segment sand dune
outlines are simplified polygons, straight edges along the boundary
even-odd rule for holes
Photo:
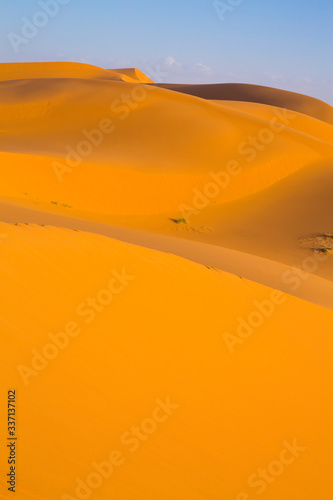
[[[223,183],[226,170],[233,182],[222,188],[213,201],[218,204],[235,200],[260,191],[302,168],[333,156],[331,125],[316,127],[317,121],[297,114],[279,115],[273,107],[266,117],[260,117],[189,96],[137,84],[86,79],[49,79],[8,81],[1,83],[2,131],[0,139],[1,157],[3,180],[3,196],[24,198],[24,191],[41,199],[47,193],[50,198],[88,212],[121,215],[153,214],[178,211],[179,207],[193,198],[193,190],[200,190],[212,181],[212,175]],[[120,104],[124,95],[130,99],[130,104]],[[156,127],[156,116],[162,118]]]
[[[289,127],[309,135],[314,135],[320,139],[328,142],[333,143],[333,129],[331,125],[325,121],[322,121],[318,119],[314,120],[312,116],[298,112],[289,123]],[[217,100],[212,101],[224,107],[222,108],[227,108],[258,117],[270,121],[274,112],[274,106],[252,102],[237,101]]]
[[[203,100],[193,96],[137,83],[110,80],[97,76],[108,71],[89,66],[63,64],[13,65],[31,79],[1,82],[2,130],[0,138],[0,168],[2,180],[2,201],[78,218],[193,240],[233,249],[288,265],[301,266],[304,259],[312,256],[311,251],[301,246],[297,240],[317,233],[331,231],[331,200],[333,145],[333,126],[302,113],[251,102]],[[315,274],[333,280],[333,267],[330,259],[325,265],[316,266]],[[65,66],[72,74],[67,78],[53,78],[56,71],[62,76]],[[186,228],[171,221],[179,218],[187,220]],[[138,73],[133,70],[118,70],[132,78]]]
[[[270,105],[293,110],[313,117],[333,125],[333,108],[326,103],[317,99],[307,96],[274,88],[256,85],[224,83],[226,84],[193,85],[179,84],[156,84],[157,86],[178,92],[196,96],[204,99],[221,100],[240,101],[257,103]]]
[[[80,63],[58,62],[49,63],[49,62],[43,63],[4,63],[0,64],[0,81],[23,80],[51,78],[63,79],[64,78],[101,79],[130,82],[153,83],[146,75],[136,68],[113,70],[107,70],[91,65]]]
[[[270,499],[326,496],[331,442],[328,437],[332,416],[332,405],[321,390],[330,380],[332,337],[328,335],[333,313],[254,283],[165,254],[126,244],[100,236],[54,228],[1,224],[1,232],[9,236],[1,243],[1,321],[15,346],[8,342],[1,348],[1,364],[4,376],[9,378],[19,394],[20,448],[20,479],[16,497],[55,499],[76,497],[76,488],[99,469],[116,449],[114,471],[93,490],[94,498],[205,500],[209,498],[234,498],[243,491],[253,495],[260,489],[253,476],[249,486],[248,478],[277,457],[287,444],[301,448],[294,460],[289,450],[288,457],[293,463],[275,485],[266,485]],[[256,308],[253,302],[267,304],[268,300],[274,312],[238,344],[226,343],[226,333],[237,336],[238,316],[246,319]],[[132,426],[142,426],[140,437],[134,437]],[[97,300],[98,312],[88,304],[89,297]],[[15,281],[15,297],[11,292]],[[318,468],[318,456],[323,460]]]
[[[236,243],[223,233],[223,240],[227,242],[231,248],[225,248],[202,241],[188,241],[179,237],[157,234],[149,232],[82,219],[70,217],[66,213],[66,208],[59,209],[57,213],[49,213],[34,209],[12,205],[0,202],[0,220],[11,223],[16,223],[20,221],[25,224],[49,225],[99,234],[125,242],[173,254],[193,261],[211,268],[220,269],[275,289],[329,309],[333,309],[333,290],[332,263],[329,256],[314,256],[299,245],[293,262],[288,265],[275,260],[270,260],[257,256],[252,247],[252,253],[246,253],[232,249],[233,245],[237,247]],[[268,252],[282,243],[288,248],[288,239],[276,243],[271,233],[268,240],[258,241],[256,249],[258,254],[262,253],[264,248]],[[244,241],[238,242],[240,247],[246,248],[249,239],[245,237]],[[233,218],[231,223],[238,224]],[[259,237],[257,232],[253,238]],[[269,245],[273,239],[273,246]],[[300,267],[301,272],[296,267]],[[277,258],[282,256],[278,254]]]
[[[114,73],[122,75],[123,81],[133,82],[137,82],[146,84],[150,83],[154,83],[151,79],[140,70],[137,68],[122,68],[124,69],[109,70],[112,74]],[[127,76],[127,79],[123,78]]]
[[[331,106],[309,97],[254,85],[156,85],[138,69],[109,70],[78,63],[35,63],[27,64],[0,64],[0,238],[1,358],[3,389],[16,388],[18,396],[19,460],[18,500],[70,500],[81,498],[143,500],[249,500],[264,492],[269,500],[332,498],[333,492],[328,480],[332,440],[329,433],[333,407],[325,391],[331,381],[331,330],[333,315],[333,200],[333,115]],[[6,447],[0,449],[2,477],[7,474]],[[272,477],[262,480],[260,469],[268,467]],[[0,497],[9,498],[5,484],[0,483]]]

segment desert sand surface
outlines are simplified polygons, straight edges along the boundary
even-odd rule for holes
[[[327,308],[333,310],[333,280],[322,278],[314,272],[313,265],[327,272],[329,264],[329,257],[317,255],[315,260],[311,260],[312,267],[307,271],[306,264],[300,269],[258,256],[219,246],[165,235],[92,221],[84,218],[80,219],[54,213],[47,213],[26,207],[16,206],[0,202],[0,220],[16,224],[18,220],[28,226],[32,223],[42,226],[49,225],[108,236],[129,243],[160,251],[174,254],[213,269],[222,269],[227,272],[242,277]]]
[[[16,499],[69,500],[84,498],[128,500],[251,500],[261,494],[268,500],[332,498],[330,473],[332,404],[326,390],[332,382],[333,264],[333,108],[317,99],[276,89],[242,84],[200,85],[156,84],[138,69],[104,69],[80,63],[0,63],[0,229],[2,380],[18,392],[20,465]],[[6,447],[1,448],[1,473],[7,474]],[[268,467],[270,476],[264,480],[259,471]],[[2,483],[0,497],[11,498]]]
[[[329,123],[333,125],[333,112],[332,107],[320,100],[315,98],[296,93],[273,88],[255,85],[235,83],[227,83],[223,84],[193,85],[180,84],[156,84],[160,87],[206,99],[219,100],[242,101],[252,103],[256,103],[276,106],[300,112]]]
[[[63,498],[64,491],[73,499],[77,485],[97,469],[91,463],[102,464],[115,451],[119,453],[113,473],[94,494],[95,498],[196,498],[235,498],[238,492],[251,490],[246,478],[270,457],[278,457],[286,442],[292,446],[295,438],[300,451],[291,473],[286,475],[269,491],[270,499],[297,498],[328,492],[323,483],[330,471],[329,450],[332,443],[326,433],[332,420],[332,403],[319,388],[326,384],[331,365],[332,336],[327,334],[333,312],[216,269],[209,269],[181,258],[97,235],[52,227],[1,224],[1,233],[9,235],[1,244],[2,323],[12,341],[1,349],[2,366],[20,393],[20,488],[17,495],[23,498]],[[235,332],[238,316],[248,317],[255,301],[261,302],[277,300],[272,314],[258,330],[229,349],[224,341],[224,334]],[[33,364],[33,354],[51,351],[57,338],[67,345],[52,359]],[[149,420],[155,409],[168,401],[173,405],[167,413],[161,409],[156,413],[158,422],[152,424]],[[142,439],[133,437],[131,427],[143,424]],[[98,312],[87,304],[88,297],[99,297]],[[59,338],[69,322],[76,324],[67,328],[74,336]],[[235,446],[243,457],[235,461]],[[318,468],[318,456],[322,457],[323,463]],[[43,455],[43,475],[39,462]],[[32,431],[39,421],[37,434]],[[15,282],[15,301],[12,293]],[[294,457],[288,452],[288,461]]]
[[[103,79],[118,81],[148,83],[154,82],[137,68],[131,68],[115,70],[106,70],[96,66],[86,64],[65,62],[61,63],[54,63],[47,62],[43,63],[27,63],[23,64],[11,63],[2,63],[0,67],[0,81],[52,78],[58,78]]]

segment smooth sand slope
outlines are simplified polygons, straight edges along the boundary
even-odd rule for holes
[[[269,500],[331,498],[333,491],[328,479],[330,471],[332,403],[325,390],[331,382],[332,312],[237,277],[172,256],[95,235],[48,227],[1,224],[1,234],[7,236],[0,245],[2,328],[6,335],[1,351],[1,375],[18,391],[19,481],[15,498],[48,500],[82,498],[92,492],[91,498],[102,499],[191,500],[253,498],[263,489]],[[256,303],[265,307],[269,316],[247,332],[234,345],[240,318],[255,320]],[[6,448],[1,446],[1,472],[5,472]],[[268,483],[257,475],[268,466]],[[111,474],[110,457],[114,450],[114,469]],[[10,498],[1,482],[1,495]]]
[[[39,63],[31,64],[0,64],[0,232],[1,362],[3,395],[11,388],[17,390],[17,500],[66,500],[95,498],[99,500],[252,500],[259,495],[270,500],[307,500],[333,498],[330,474],[332,404],[327,391],[332,382],[333,258],[333,114],[330,106],[305,96],[254,86],[157,86],[137,69],[108,70],[78,63]],[[7,446],[0,450],[0,469],[3,478],[8,472]],[[12,498],[5,482],[1,482],[0,498]]]
[[[240,101],[257,103],[271,105],[292,110],[303,113],[323,121],[333,124],[333,110],[331,106],[318,99],[288,91],[258,85],[225,83],[225,84],[196,85],[176,84],[156,84],[160,87],[206,99],[221,100]]]
[[[0,164],[2,183],[1,199],[15,205],[28,206],[49,212],[198,241],[253,254],[288,265],[303,267],[304,259],[313,257],[311,250],[301,245],[299,240],[321,232],[332,232],[332,197],[333,126],[305,114],[308,98],[303,96],[304,106],[297,107],[302,113],[276,107],[285,103],[284,92],[271,89],[274,95],[282,98],[265,105],[251,102],[206,100],[194,96],[143,84],[119,80],[119,74],[134,79],[137,70],[106,70],[82,64],[52,63],[2,65],[3,80],[0,84],[2,132],[0,136]],[[325,265],[316,266],[314,273],[329,279],[333,279],[333,267],[330,259]],[[186,220],[187,224],[174,224],[177,218]],[[145,81],[144,76],[137,76],[137,82]]]
[[[11,63],[2,63],[0,66],[0,81],[51,78],[70,78],[93,79],[101,79],[130,82],[153,83],[148,77],[137,68],[133,68],[114,70],[107,70],[91,65],[79,63],[59,62],[55,63],[27,63],[23,64]]]
[[[48,213],[26,207],[16,206],[0,202],[0,220],[13,223],[19,220],[26,224],[26,220],[39,225],[49,224],[56,227],[65,227],[107,236],[124,242],[137,244],[151,249],[171,253],[211,268],[223,269],[228,272],[268,286],[329,309],[333,310],[333,282],[327,278],[331,269],[331,256],[318,254],[304,259],[301,266],[297,267],[297,259],[293,265],[286,265],[273,260],[266,259],[251,253],[247,253],[219,246],[172,236],[168,236],[154,233],[82,219],[70,217],[66,214]]]

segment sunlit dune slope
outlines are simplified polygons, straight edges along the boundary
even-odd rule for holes
[[[107,70],[96,66],[81,63],[61,62],[47,62],[43,63],[6,63],[0,64],[0,81],[11,80],[24,80],[44,78],[72,78],[95,79],[101,79],[130,82],[153,83],[153,81],[136,68]]]
[[[184,226],[178,230],[177,235],[245,252],[297,267],[333,281],[333,251],[328,249],[326,253],[319,254],[315,246],[305,246],[301,240],[316,235],[331,235],[333,231],[333,200],[332,196],[333,182],[333,161],[317,163],[296,172],[266,189],[247,197],[223,205],[209,204],[197,213],[190,214],[190,227],[194,229],[189,232]],[[209,231],[200,231],[200,228],[209,228]]]
[[[155,84],[160,87],[206,99],[219,100],[241,101],[258,103],[290,109],[313,117],[331,124],[333,124],[333,108],[324,102],[312,97],[292,92],[269,87],[248,84],[230,83],[222,84],[195,85],[181,84]]]
[[[329,334],[333,316],[332,312],[234,276],[172,256],[90,234],[48,227],[1,224],[0,263],[2,277],[0,287],[2,310],[0,318],[3,339],[1,353],[1,374],[8,387],[16,387],[19,463],[19,479],[15,496],[19,500],[34,498],[45,500],[83,498],[131,500],[192,500],[254,498],[261,489],[270,500],[333,497],[330,475],[332,403],[325,389],[332,381],[331,362],[332,338]],[[276,470],[271,463],[281,461],[280,474],[266,482],[259,478],[260,469]],[[1,473],[5,478],[6,446],[1,448]],[[257,327],[245,326],[256,310]],[[1,495],[9,498],[5,485],[1,482]],[[241,323],[244,329],[241,338],[237,329]]]
[[[166,220],[164,229],[159,217],[159,223],[152,227],[149,223],[152,218],[135,218],[135,224],[142,223],[140,230],[129,227],[127,218],[117,218],[117,225],[90,220],[81,213],[81,218],[70,216],[68,207],[56,206],[53,211],[44,211],[39,205],[34,208],[0,202],[0,220],[11,223],[22,221],[40,225],[49,225],[98,234],[129,243],[179,256],[210,268],[219,269],[281,291],[323,307],[333,310],[333,263],[329,255],[321,255],[311,256],[310,248],[299,245],[295,252],[295,239],[291,240],[289,227],[284,231],[279,227],[281,233],[277,243],[277,235],[267,226],[260,233],[250,217],[246,220],[246,233],[239,226],[242,221],[237,220],[231,210],[229,225],[221,213],[214,219],[221,221],[221,227],[214,233],[194,230],[193,226],[178,226],[171,220]],[[251,247],[251,239],[245,236],[253,231],[255,241]],[[291,247],[295,254],[291,262],[285,258],[291,255]],[[133,227],[133,217],[129,218]],[[233,223],[236,230],[231,231]],[[273,218],[279,219],[273,212]],[[233,239],[236,234],[240,239]],[[166,224],[170,224],[166,232]],[[217,238],[216,244],[211,243]],[[248,248],[248,253],[243,251]],[[180,230],[176,234],[175,229]]]
[[[5,153],[1,154],[2,196],[20,199],[26,197],[69,204],[76,209],[97,214],[146,215],[177,211],[184,202],[193,198],[193,189],[200,189],[212,181],[212,176],[223,180],[226,170],[233,180],[213,199],[216,204],[232,201],[262,190],[303,167],[333,157],[332,130],[330,126],[297,113],[270,107],[262,117],[227,104],[226,106],[158,88],[139,84],[78,78],[72,79],[40,78],[33,80],[2,81],[0,97],[2,106],[0,148]]]
[[[328,123],[312,117],[306,114],[298,112],[293,117],[289,126],[294,129],[309,135],[313,135],[325,141],[333,143],[333,127]],[[214,102],[221,105],[224,109],[228,108],[240,112],[258,117],[267,120],[271,120],[274,107],[270,105],[251,102],[238,101],[216,100]]]
[[[151,79],[140,70],[137,68],[121,68],[123,69],[109,70],[112,73],[116,73],[121,75],[123,80],[123,81],[134,82],[144,83],[145,84],[150,83],[154,83]]]
[[[301,266],[304,259],[313,256],[311,249],[301,245],[299,239],[311,237],[318,232],[332,233],[332,204],[333,126],[321,119],[322,103],[304,96],[251,86],[234,86],[228,101],[225,94],[215,101],[209,93],[206,99],[145,84],[145,76],[137,69],[106,70],[89,65],[70,63],[36,63],[26,64],[0,65],[1,80],[0,85],[0,148],[1,200],[10,204],[73,218],[93,221],[191,240],[226,248],[269,259],[281,264]],[[331,259],[314,269],[314,273],[329,280],[333,278],[333,264]],[[249,101],[266,96],[268,104],[244,101],[245,92]],[[288,98],[300,112],[290,110]],[[309,107],[317,106],[317,112],[310,116]],[[20,222],[34,222],[27,217]]]

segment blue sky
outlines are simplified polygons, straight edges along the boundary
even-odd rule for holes
[[[51,61],[57,60],[85,62],[107,68],[126,67],[138,67],[157,81],[191,83],[234,82],[252,83],[276,87],[312,95],[333,105],[333,0],[325,0],[211,0],[17,0],[2,2],[0,25],[0,62]],[[40,26],[30,26],[29,22]]]

